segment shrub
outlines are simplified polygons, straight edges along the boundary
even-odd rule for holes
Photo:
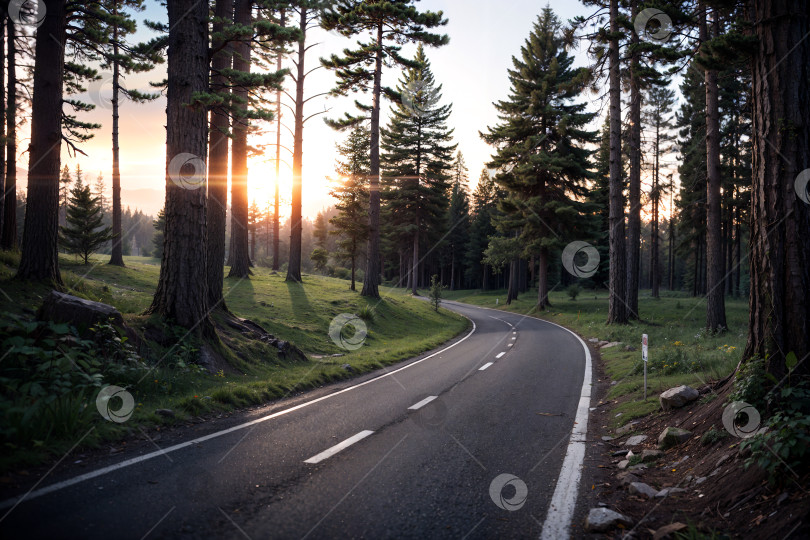
[[[442,291],[444,287],[439,280],[439,276],[434,274],[431,279],[430,294],[429,296],[431,304],[436,312],[438,312],[442,297]]]
[[[360,308],[358,312],[358,317],[367,322],[373,322],[375,318],[375,312],[373,307],[367,305]]]
[[[566,290],[567,293],[570,298],[575,301],[578,295],[581,293],[582,289],[578,284],[570,284]]]

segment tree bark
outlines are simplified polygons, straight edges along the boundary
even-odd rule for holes
[[[629,208],[627,222],[627,284],[625,293],[627,316],[632,319],[638,319],[638,299],[640,268],[641,208],[641,98],[639,74],[640,66],[638,51],[630,51],[630,97],[629,182]],[[633,26],[630,31],[631,37],[631,46],[639,45],[639,37]],[[638,13],[637,2],[633,0],[631,4],[631,16],[634,21]]]
[[[280,261],[280,220],[279,216],[280,208],[280,174],[281,152],[281,130],[282,126],[281,121],[282,116],[281,107],[281,91],[280,87],[276,94],[276,126],[277,130],[276,137],[276,152],[274,198],[273,229],[273,251],[272,268],[275,272],[279,269]],[[280,51],[277,56],[276,68],[278,72],[282,69],[282,55]],[[280,25],[285,27],[286,17],[286,13],[283,8],[280,13]]]
[[[206,266],[207,255],[206,214],[206,172],[203,158],[206,154],[207,132],[207,113],[201,105],[191,106],[193,94],[206,92],[209,86],[208,31],[208,3],[191,0],[167,0],[169,28],[167,78],[167,161],[164,250],[157,289],[148,313],[155,313],[195,332],[207,334],[214,330],[208,317]],[[177,170],[178,157],[185,166]]]
[[[223,295],[224,267],[227,215],[229,130],[229,115],[223,108],[215,107],[210,114],[210,124],[208,148],[207,248],[208,306],[213,309],[227,310]],[[230,48],[226,46],[220,38],[213,43],[213,48],[216,52],[211,61],[211,90],[220,93],[227,93],[227,79],[221,72],[232,67],[232,56]],[[233,0],[217,0],[215,6],[215,16],[218,21],[213,24],[213,34],[219,34],[225,29],[225,21],[233,21]]]
[[[3,213],[2,234],[0,234],[0,248],[7,250],[15,249],[17,245],[16,192],[16,84],[16,33],[14,23],[11,17],[7,17],[7,41],[8,45],[7,60],[7,97],[6,120],[6,170],[3,203]]]
[[[659,287],[660,275],[659,252],[659,205],[660,201],[659,188],[659,170],[660,164],[659,160],[660,144],[660,121],[656,119],[656,126],[654,146],[654,159],[653,182],[651,193],[652,212],[650,258],[650,276],[651,296],[658,299],[660,295]]]
[[[518,277],[517,267],[518,265],[518,259],[514,259],[510,262],[509,269],[509,274],[507,290],[507,294],[506,305],[510,305],[512,301],[518,298],[518,283],[517,285]]]
[[[113,160],[112,167],[112,228],[113,236],[111,248],[111,256],[109,264],[124,267],[122,244],[123,240],[122,233],[122,222],[121,183],[119,161],[119,96],[120,68],[118,58],[119,50],[118,43],[118,26],[114,24],[113,29],[113,81],[112,108],[112,156]],[[114,15],[117,15],[117,2],[113,7]]]
[[[610,0],[610,30],[612,35],[609,47],[610,140],[610,159],[609,170],[610,174],[609,197],[609,251],[610,255],[609,284],[609,301],[608,324],[627,324],[628,314],[625,302],[626,272],[624,205],[621,158],[620,61],[618,36],[619,31],[618,14],[618,0]]]
[[[707,270],[706,282],[707,292],[707,311],[706,328],[712,331],[724,331],[727,327],[725,312],[723,277],[723,264],[721,220],[720,134],[717,71],[711,69],[705,69],[706,116],[707,180],[707,213],[706,256]],[[702,46],[709,38],[705,8],[705,4],[701,2],[704,9],[700,24],[700,38]],[[718,16],[715,12],[713,24],[716,35],[719,28]]]
[[[29,150],[28,189],[26,213],[36,219],[25,219],[22,254],[17,276],[23,279],[50,281],[61,285],[57,252],[60,157],[62,134],[61,127],[63,95],[64,49],[66,38],[66,2],[62,0],[45,0],[46,15],[36,34],[36,49],[31,119],[31,134]]]
[[[810,295],[810,205],[807,201],[807,187],[795,182],[800,173],[810,167],[810,42],[805,38],[810,30],[810,4],[800,0],[777,2],[754,0],[752,4],[753,30],[758,39],[758,46],[752,58],[753,118],[753,178],[751,214],[751,288],[749,304],[749,337],[743,357],[746,361],[755,358],[766,359],[768,372],[779,378],[787,374],[786,356],[792,352],[801,364],[797,369],[803,374],[810,373]],[[805,193],[796,192],[803,186]]]
[[[248,90],[242,86],[235,86],[232,91],[234,96],[235,106],[242,112],[234,115],[232,123],[233,134],[231,164],[231,227],[232,249],[229,277],[246,278],[251,274],[249,250],[248,211],[248,146],[247,141],[249,122],[244,115],[248,108]],[[251,43],[249,38],[243,38],[233,44],[233,67],[235,71],[250,72]],[[250,26],[252,22],[252,0],[236,0],[234,4],[234,22],[238,25]]]
[[[538,279],[538,291],[537,310],[544,310],[548,305],[548,248],[542,248],[539,257],[539,265],[537,273]]]
[[[370,152],[369,199],[369,234],[366,271],[361,295],[366,297],[379,298],[379,264],[380,252],[379,248],[380,192],[379,188],[380,174],[380,155],[379,151],[381,90],[383,30],[383,26],[381,22],[378,26],[376,39],[377,53],[375,63],[373,90],[373,97],[370,127],[371,131]]]
[[[2,24],[2,20],[0,17],[0,136],[0,140],[5,140],[6,125],[4,121],[7,113],[5,106],[5,88],[3,85],[5,78],[5,51],[4,40],[6,27]],[[2,236],[5,190],[5,180],[6,170],[5,166],[6,158],[6,145],[0,143],[0,239]]]
[[[307,16],[308,10],[300,7],[300,18],[299,27],[302,36],[298,44],[298,56],[297,67],[294,130],[292,203],[290,221],[291,225],[289,259],[286,281],[291,282],[301,282],[302,236],[303,221],[302,210],[302,172],[303,162],[304,96],[306,42]]]

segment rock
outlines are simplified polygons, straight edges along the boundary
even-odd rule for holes
[[[731,454],[725,454],[721,456],[716,464],[716,468],[718,468],[725,463],[730,459],[731,459]]]
[[[633,522],[631,518],[607,508],[591,508],[586,519],[585,529],[590,532],[603,532],[620,525],[627,527],[632,526]]]
[[[647,484],[642,482],[633,482],[629,484],[628,489],[631,494],[640,495],[648,498],[652,498],[657,495],[658,491]]]
[[[608,436],[603,436],[602,435],[601,440],[606,442],[614,440],[614,437]]]
[[[653,534],[653,540],[663,540],[672,537],[673,533],[680,531],[688,527],[685,523],[676,522],[663,526],[656,530]]]
[[[659,447],[661,450],[665,450],[674,446],[681,444],[689,439],[693,434],[689,431],[684,429],[673,427],[667,427],[661,434],[658,439]]]
[[[624,347],[624,350],[628,352],[632,352],[637,351],[637,348],[633,346],[629,345]]]
[[[683,385],[678,387],[672,388],[660,394],[659,399],[661,405],[664,411],[682,407],[688,403],[697,399],[700,395],[698,391],[686,385]]]
[[[353,367],[349,364],[344,364],[340,367],[348,372],[352,373],[353,372],[355,371]]]
[[[621,457],[627,455],[630,450],[626,449],[623,449],[615,451],[610,455],[613,457]]]
[[[654,496],[657,498],[662,498],[679,493],[683,493],[687,491],[686,489],[674,487],[669,487],[661,490]]]
[[[640,482],[640,478],[636,475],[629,471],[620,472],[616,477],[620,484],[625,486],[630,484],[634,482]]]
[[[175,413],[170,409],[158,409],[154,411],[157,415],[169,418],[173,418],[175,417]]]
[[[625,460],[620,461],[617,466],[619,469],[623,470],[627,468],[629,464],[629,460],[625,459]]]
[[[696,479],[694,483],[695,485],[699,485],[705,482],[708,479],[705,477],[700,477]]]
[[[616,435],[619,436],[623,435],[632,431],[635,425],[639,423],[638,421],[633,421],[615,430]]]
[[[602,340],[604,341],[599,341],[597,345],[598,345],[599,348],[601,348],[606,345],[610,342]]]
[[[601,346],[602,349],[615,347],[616,346],[620,345],[620,342],[610,342],[606,344]]]
[[[625,446],[635,446],[645,441],[648,437],[647,435],[636,435],[631,437],[625,442]]]
[[[631,471],[635,471],[639,472],[643,471],[647,469],[647,465],[643,464],[635,464],[637,465],[630,466],[629,469]]]
[[[80,298],[53,290],[45,298],[37,314],[37,319],[62,323],[67,323],[75,327],[82,333],[94,325],[101,322],[109,322],[123,329],[125,327],[122,315],[117,309],[109,305]]]
[[[642,462],[647,462],[656,460],[664,454],[662,451],[658,450],[648,449],[644,449],[641,454]]]
[[[588,341],[591,343],[598,343],[600,342],[599,338],[590,338]]]

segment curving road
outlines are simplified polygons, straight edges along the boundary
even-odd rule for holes
[[[351,382],[333,386],[232,418],[177,431],[178,440],[160,440],[132,455],[108,457],[92,471],[56,470],[21,501],[19,495],[0,504],[0,534],[4,538],[327,538],[419,538],[566,537],[577,491],[590,394],[590,357],[583,342],[571,332],[542,320],[445,301],[443,305],[470,318],[475,326],[449,346]]]

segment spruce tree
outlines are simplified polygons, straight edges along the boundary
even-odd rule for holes
[[[496,208],[498,195],[498,190],[493,177],[485,168],[481,174],[479,180],[471,198],[471,207],[470,226],[465,258],[467,280],[483,290],[489,290],[489,278],[491,271],[488,263],[484,262],[485,252],[488,245],[489,237],[496,233],[492,218],[497,212]]]
[[[392,107],[390,126],[382,130],[382,140],[386,214],[386,227],[394,227],[397,236],[409,239],[411,250],[409,285],[414,296],[419,284],[420,240],[433,245],[441,231],[447,209],[447,197],[450,186],[452,154],[456,147],[451,143],[452,131],[446,124],[451,112],[451,105],[441,105],[441,85],[437,85],[421,44],[413,61],[417,67],[408,69],[400,80],[396,91],[402,96],[401,101]]]
[[[588,144],[596,142],[595,133],[585,128],[595,115],[586,111],[586,102],[573,102],[584,89],[587,82],[587,69],[572,69],[573,59],[566,51],[562,25],[551,9],[547,7],[538,18],[529,37],[522,48],[520,58],[513,58],[513,69],[508,70],[511,86],[509,99],[495,104],[501,122],[482,136],[497,149],[491,165],[501,170],[495,180],[508,192],[500,207],[505,215],[501,223],[505,233],[513,232],[522,248],[521,255],[539,257],[537,309],[544,309],[548,304],[548,270],[550,253],[563,247],[563,234],[584,235],[581,218],[584,208],[580,201],[586,194],[585,181],[591,178]]]
[[[380,262],[380,120],[381,100],[383,95],[398,101],[396,92],[382,85],[383,66],[390,67],[397,65],[413,68],[419,67],[399,54],[403,43],[416,42],[436,46],[444,45],[449,42],[448,36],[432,33],[427,30],[448,24],[442,12],[418,11],[415,6],[416,0],[336,0],[323,16],[322,25],[326,30],[335,30],[348,37],[366,34],[370,40],[359,42],[357,49],[344,49],[344,56],[333,55],[328,59],[322,60],[323,65],[336,72],[338,80],[334,93],[344,95],[359,91],[372,91],[372,102],[370,106],[357,102],[362,113],[360,117],[347,114],[344,119],[328,122],[335,128],[342,129],[352,126],[370,116],[369,231],[366,269],[362,295],[375,298],[379,298]]]
[[[113,238],[112,228],[103,226],[103,209],[98,195],[93,194],[89,185],[78,184],[71,190],[66,213],[66,225],[60,228],[59,242],[68,253],[79,255],[85,265],[89,264],[89,256],[99,250],[102,245]]]
[[[351,291],[356,290],[355,281],[357,260],[368,237],[368,192],[366,186],[369,169],[370,147],[370,132],[365,122],[354,127],[350,132],[344,144],[338,144],[337,148],[341,158],[335,166],[340,180],[330,193],[336,200],[335,207],[339,213],[329,220],[333,228],[330,233],[339,237],[338,244],[339,256],[349,261],[351,269]]]
[[[152,244],[153,248],[152,253],[152,257],[159,259],[162,259],[164,250],[165,232],[165,211],[162,207],[153,221],[154,232],[152,238]]]

